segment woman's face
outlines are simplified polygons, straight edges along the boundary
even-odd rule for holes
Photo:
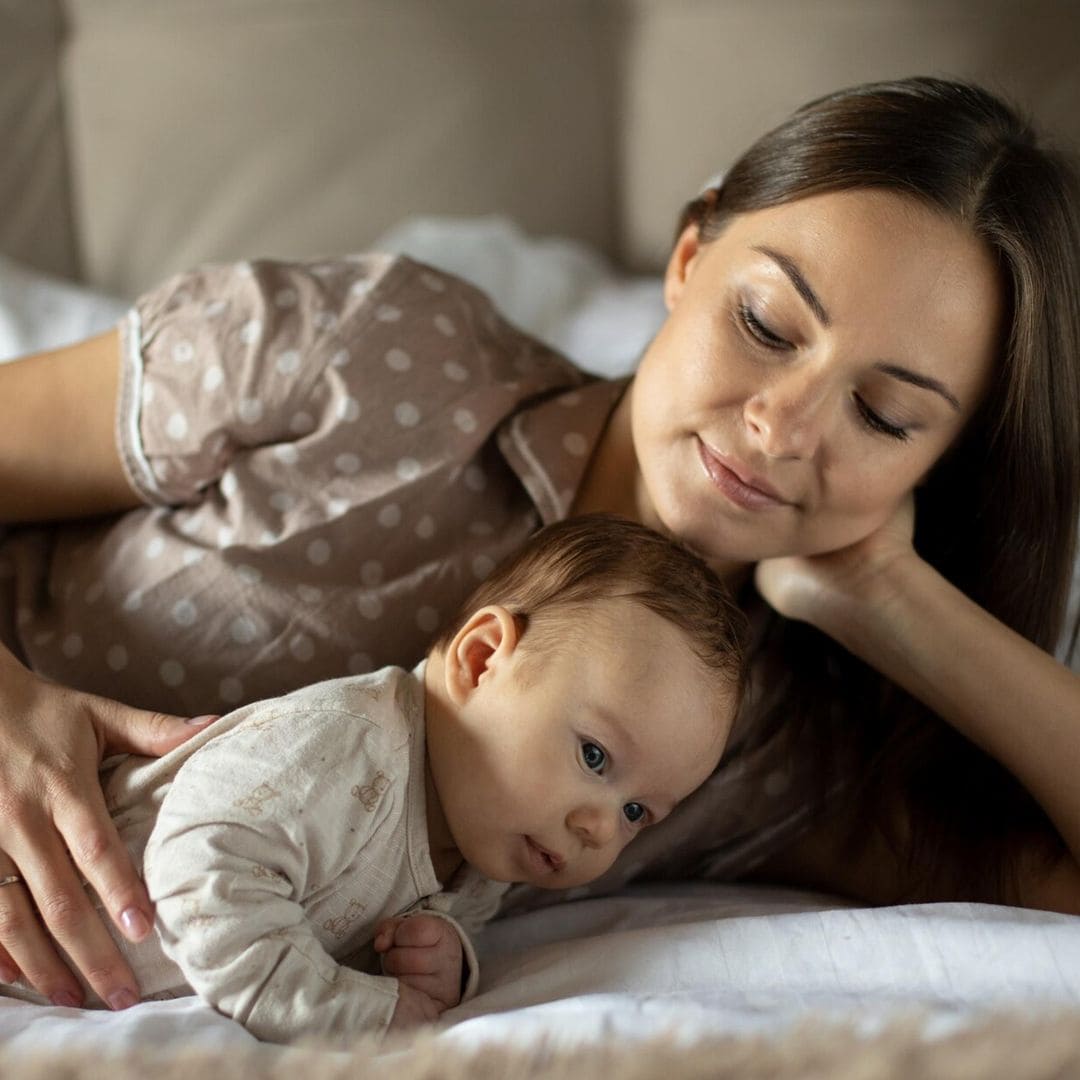
[[[855,543],[883,525],[959,434],[985,394],[1000,337],[1002,302],[998,278],[990,252],[961,226],[906,197],[881,191],[859,190],[815,196],[733,218],[718,239],[700,245],[693,225],[680,236],[665,276],[665,297],[670,316],[645,354],[630,392],[630,423],[638,468],[636,498],[641,519],[678,536],[716,563],[755,561],[769,556],[822,553]]]

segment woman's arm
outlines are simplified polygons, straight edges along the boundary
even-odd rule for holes
[[[1037,800],[1057,828],[1072,857],[1047,874],[1035,859],[1020,859],[1019,903],[1080,911],[1080,787],[1074,780],[1080,772],[1080,677],[984,611],[904,544],[895,540],[887,556],[862,551],[860,561],[843,552],[813,560],[777,560],[760,566],[757,580],[764,593],[783,613],[809,621],[908,691],[1010,770]]]
[[[117,511],[138,505],[138,500],[126,478],[116,446],[116,405],[119,376],[119,334],[115,329],[75,345],[0,365],[0,522],[66,519]]]
[[[145,935],[153,921],[153,907],[106,810],[96,774],[104,749],[159,755],[200,729],[173,717],[130,709],[102,698],[67,690],[36,677],[0,645],[0,877],[18,873],[25,882],[0,888],[0,968],[4,977],[21,973],[32,986],[59,1003],[80,1004],[83,990],[55,951],[49,936],[63,946],[98,994],[118,1007],[137,1000],[137,983],[87,898],[81,881],[87,880],[104,900],[120,930],[135,941]],[[116,446],[115,425],[119,361],[118,333],[112,331],[66,348],[0,365],[0,523],[73,518],[132,508],[138,501],[125,477]]]

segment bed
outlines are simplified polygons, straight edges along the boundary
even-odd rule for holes
[[[1020,15],[1006,3],[828,0],[757,5],[739,0],[318,0],[0,0],[0,359],[72,340],[112,324],[134,294],[174,270],[205,261],[261,255],[308,255],[378,247],[405,252],[468,277],[489,291],[510,318],[601,374],[628,372],[663,314],[658,279],[677,206],[756,132],[802,100],[844,82],[923,71],[975,76],[1023,99],[1064,145],[1080,146],[1080,67],[1074,59],[1080,12],[1071,1],[1037,0]],[[142,1004],[123,1014],[86,1013],[0,1000],[0,1068],[7,1075],[161,1074],[341,1075],[602,1076],[1080,1075],[1080,919],[973,903],[866,909],[836,897],[759,886],[676,883],[638,885],[612,897],[572,902],[494,922],[482,936],[482,993],[445,1015],[438,1029],[400,1046],[265,1048],[196,999]]]

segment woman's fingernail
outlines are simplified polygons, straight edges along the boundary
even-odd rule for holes
[[[115,992],[108,997],[108,1003],[111,1009],[115,1011],[120,1011],[128,1008],[136,1004],[138,999],[134,993],[129,989],[122,989]]]
[[[150,925],[144,914],[138,909],[130,906],[121,913],[120,920],[128,937],[135,941],[141,940],[149,933]]]
[[[50,995],[50,1002],[54,1005],[67,1008],[80,1008],[80,1001],[73,993],[66,991],[62,991]]]
[[[190,726],[204,726],[220,718],[219,714],[206,714],[199,716],[185,719],[185,723]]]

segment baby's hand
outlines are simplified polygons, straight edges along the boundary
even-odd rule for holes
[[[404,1030],[435,1021],[444,1009],[441,1005],[421,991],[417,990],[400,980],[398,1001],[387,1030]]]
[[[402,985],[402,999],[398,1001],[400,1011],[408,989],[418,991],[433,1002],[437,1015],[460,1002],[463,953],[460,938],[451,924],[435,916],[417,915],[406,918],[392,918],[383,921],[376,930],[374,949],[381,955],[383,973],[397,977]],[[397,1024],[397,1011],[392,1026]]]

